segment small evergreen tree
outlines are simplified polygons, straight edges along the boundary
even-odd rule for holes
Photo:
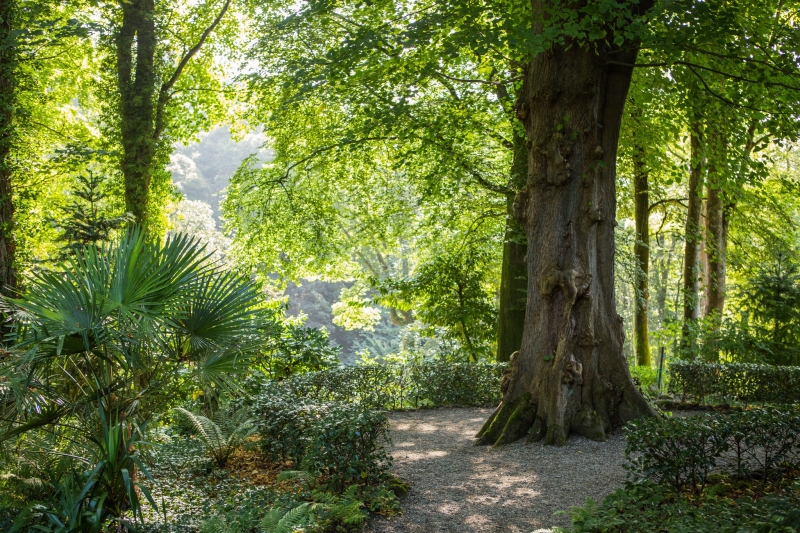
[[[751,334],[758,340],[757,346],[761,347],[762,356],[768,363],[788,365],[800,364],[800,265],[787,253],[779,252],[774,261],[760,268],[744,289],[742,300],[752,328]]]
[[[63,243],[61,257],[75,254],[86,245],[95,244],[109,240],[113,231],[120,229],[127,223],[135,221],[131,213],[126,213],[120,216],[107,216],[106,211],[105,198],[108,196],[101,191],[102,178],[90,172],[85,176],[78,176],[76,188],[72,192],[73,197],[66,209],[67,215],[66,219],[60,224],[62,231],[56,242]]]

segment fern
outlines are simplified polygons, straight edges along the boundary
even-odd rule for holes
[[[239,422],[238,417],[229,415],[223,411],[217,413],[215,421],[201,415],[193,413],[183,408],[176,408],[176,410],[188,419],[196,429],[198,436],[208,452],[219,467],[224,467],[231,456],[255,430],[250,419]]]
[[[202,522],[199,528],[199,533],[237,533],[236,529],[228,525],[224,517],[214,516]]]
[[[294,533],[298,531],[303,531],[304,526],[308,525],[312,518],[312,512],[318,508],[320,504],[313,504],[306,502],[284,512],[284,509],[278,508],[272,508],[261,522],[261,529],[262,533]]]
[[[296,481],[302,484],[306,489],[310,489],[314,487],[316,479],[316,476],[311,472],[300,470],[289,470],[283,471],[276,477],[278,482],[289,480]]]

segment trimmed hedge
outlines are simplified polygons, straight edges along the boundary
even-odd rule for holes
[[[762,365],[742,363],[713,364],[679,361],[670,364],[670,377],[669,388],[671,392],[681,394],[684,399],[688,396],[697,398],[702,404],[708,396],[719,397],[725,402],[734,400],[747,404],[754,403],[795,404],[800,403],[800,367]]]
[[[261,384],[252,406],[263,451],[275,460],[291,460],[301,467],[321,476],[335,490],[343,490],[348,484],[378,481],[392,461],[384,446],[389,441],[388,422],[383,410],[453,405],[483,405],[500,401],[500,381],[507,364],[464,364],[436,363],[408,366],[399,365],[344,367],[296,375],[280,382],[270,381]]]
[[[296,375],[282,382],[298,398],[311,403],[340,402],[357,402],[375,409],[399,409],[440,406],[497,404],[501,398],[500,382],[507,363],[430,363],[417,365],[389,365],[344,367]]]
[[[782,410],[771,408],[722,415],[718,414],[664,419],[646,418],[630,422],[625,428],[627,439],[626,453],[628,476],[634,481],[650,480],[658,484],[668,486],[678,493],[688,490],[695,493],[701,492],[712,472],[726,472],[739,478],[756,477],[765,480],[781,476],[788,471],[800,467],[800,409]]]

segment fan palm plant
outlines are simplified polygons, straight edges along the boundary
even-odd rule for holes
[[[111,518],[138,507],[136,484],[137,471],[147,475],[133,455],[138,439],[138,427],[176,401],[178,389],[197,386],[210,390],[228,385],[232,374],[245,370],[263,324],[256,309],[258,293],[251,283],[211,262],[198,242],[182,235],[160,242],[134,227],[113,244],[91,244],[65,260],[62,270],[37,272],[22,296],[0,301],[12,316],[11,333],[6,337],[7,349],[0,352],[0,443],[30,432],[70,433],[68,440],[85,444],[89,452],[82,462],[93,466],[87,473],[94,499]],[[106,423],[105,413],[114,413],[113,425]]]
[[[36,274],[23,297],[2,300],[13,316],[12,329],[6,340],[11,347],[0,361],[0,414],[4,423],[0,440],[74,416],[89,417],[100,400],[108,412],[118,412],[121,419],[133,416],[139,422],[166,408],[180,384],[194,383],[210,389],[227,385],[231,374],[245,370],[262,321],[255,310],[258,294],[252,283],[209,261],[200,243],[180,234],[161,243],[137,228],[133,228],[114,245],[88,245],[82,252],[67,259],[62,272],[46,271]]]

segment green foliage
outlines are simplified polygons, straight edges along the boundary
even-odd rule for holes
[[[584,506],[575,507],[569,512],[573,526],[572,533],[651,533],[655,531],[665,531],[671,533],[793,533],[800,530],[800,486],[759,500],[741,499],[735,500],[710,496],[691,502],[684,499],[676,499],[668,488],[650,483],[641,483],[618,490],[609,496],[599,505],[589,498]]]
[[[244,419],[247,413],[242,410],[231,412],[222,408],[214,414],[213,420],[201,415],[193,413],[183,408],[174,409],[191,422],[195,429],[197,435],[206,448],[207,452],[214,460],[218,467],[224,467],[233,453],[243,445],[246,439],[254,433],[255,429],[252,424],[252,419]]]
[[[15,523],[14,531],[35,523],[37,529],[54,533],[88,532],[97,533],[104,531],[109,522],[115,522],[122,527],[129,527],[129,518],[141,522],[143,518],[143,496],[155,510],[156,505],[147,487],[141,483],[141,479],[153,480],[137,451],[146,444],[141,439],[141,429],[115,417],[110,420],[106,420],[105,409],[99,408],[101,432],[98,436],[87,430],[88,449],[93,455],[85,462],[92,466],[82,472],[74,471],[68,473],[60,479],[50,478],[53,489],[52,496],[39,503],[30,504]]]
[[[381,283],[376,280],[381,294],[381,301],[390,305],[417,309],[417,317],[429,326],[429,334],[433,333],[435,327],[445,328],[445,338],[456,339],[472,361],[491,358],[493,352],[496,332],[497,311],[494,299],[487,292],[487,264],[494,258],[492,253],[470,250],[457,254],[438,255],[419,266],[414,277],[408,280],[387,280]]]
[[[400,409],[414,407],[456,405],[484,405],[496,403],[500,398],[500,380],[507,363],[461,363],[441,362],[406,365],[376,365],[352,367],[341,367],[328,370],[297,375],[282,384],[298,399],[320,403],[331,402],[358,402],[375,409]]]
[[[5,428],[0,440],[43,426],[56,424],[70,416],[84,417],[100,397],[114,411],[143,421],[178,399],[175,394],[180,387],[193,381],[209,388],[226,386],[232,373],[245,371],[249,351],[255,344],[254,336],[262,323],[253,309],[258,296],[251,283],[204,261],[203,250],[185,236],[174,237],[162,244],[134,228],[114,246],[97,247],[92,245],[67,260],[63,272],[39,272],[31,282],[24,296],[6,301],[13,311],[14,327],[10,337],[14,347],[0,365],[0,373],[7,382],[3,402]]]
[[[629,477],[636,481],[647,479],[672,488],[677,494],[688,490],[698,494],[706,486],[711,470],[728,472],[740,478],[756,476],[763,480],[779,478],[800,465],[800,410],[758,409],[727,415],[692,416],[666,419],[644,418],[630,423],[626,428],[627,446],[626,455]]]
[[[299,319],[273,317],[273,332],[267,339],[258,359],[258,363],[272,379],[284,379],[295,374],[318,371],[338,364],[341,348],[330,342],[328,334],[326,330],[318,328],[305,327]]]
[[[800,265],[784,253],[779,253],[774,261],[759,268],[743,288],[740,299],[743,304],[743,326],[747,329],[748,349],[743,355],[756,361],[761,361],[771,364],[800,365]]]
[[[377,494],[385,495],[396,504],[396,498],[385,488],[351,485],[340,494],[336,494],[317,490],[306,493],[305,498],[310,501],[300,502],[296,499],[278,504],[271,509],[261,523],[260,533],[272,533],[293,532],[300,528],[304,531],[312,532],[341,531],[361,531],[368,516],[365,508],[376,511],[386,511],[387,509],[375,505],[378,500]]]
[[[100,190],[104,180],[90,171],[87,175],[81,175],[76,178],[77,185],[72,192],[73,197],[66,209],[66,218],[60,225],[61,233],[56,241],[63,243],[62,254],[74,254],[79,252],[88,245],[94,245],[109,241],[113,233],[122,228],[125,224],[133,222],[133,217],[128,213],[119,216],[107,217],[105,202],[108,195]]]
[[[276,459],[290,459],[322,479],[324,485],[340,492],[348,485],[354,483],[373,483],[379,480],[381,475],[392,462],[384,447],[388,440],[388,420],[381,411],[373,411],[358,403],[335,403],[313,404],[299,401],[286,390],[278,391],[278,385],[259,395],[254,407],[263,450]]]
[[[726,402],[732,400],[745,403],[772,403],[777,404],[800,403],[800,367],[762,365],[743,363],[709,364],[697,362],[675,361],[670,364],[670,391],[698,399],[703,403],[707,398],[716,397]]]

